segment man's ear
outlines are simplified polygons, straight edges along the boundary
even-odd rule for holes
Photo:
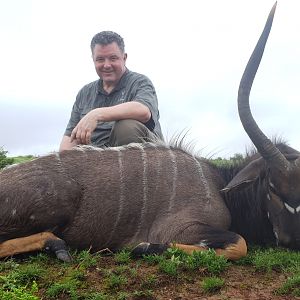
[[[127,53],[124,53],[124,60],[126,63],[127,57]]]

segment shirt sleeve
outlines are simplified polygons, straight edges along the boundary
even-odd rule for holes
[[[132,100],[143,104],[147,106],[149,109],[151,113],[151,117],[149,121],[145,124],[148,128],[149,130],[153,131],[155,127],[158,123],[159,115],[158,106],[158,102],[156,92],[154,87],[151,81],[146,76],[142,76],[135,82],[136,88],[136,93],[134,97]]]
[[[73,130],[76,126],[80,120],[81,114],[81,110],[80,112],[79,106],[80,92],[79,92],[76,98],[76,100],[74,104],[72,109],[70,118],[64,134],[65,135],[70,137]]]

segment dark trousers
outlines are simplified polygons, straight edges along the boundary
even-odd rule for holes
[[[145,142],[154,141],[156,137],[145,125],[138,121],[129,119],[122,120],[116,121],[112,129],[109,140],[108,145],[113,147],[114,146],[118,146],[125,145],[131,143],[141,143]]]

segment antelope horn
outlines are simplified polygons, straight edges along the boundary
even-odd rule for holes
[[[267,137],[260,129],[252,116],[249,104],[249,97],[252,85],[263,55],[265,47],[272,25],[277,3],[277,1],[272,8],[268,17],[265,27],[248,62],[241,80],[238,93],[238,107],[240,119],[245,130],[259,152],[269,165],[283,171],[289,169],[289,162],[274,144]]]

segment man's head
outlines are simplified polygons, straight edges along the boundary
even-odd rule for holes
[[[102,31],[94,36],[91,42],[92,55],[96,71],[98,75],[103,81],[105,87],[115,87],[118,82],[124,73],[126,69],[125,65],[127,57],[127,55],[125,52],[125,47],[124,42],[122,37],[116,33],[111,31]]]
[[[92,54],[96,45],[101,45],[103,46],[111,44],[115,42],[118,46],[121,52],[124,53],[125,53],[125,46],[123,38],[118,34],[112,31],[103,31],[99,33],[98,33],[92,38],[91,43],[91,48]]]

